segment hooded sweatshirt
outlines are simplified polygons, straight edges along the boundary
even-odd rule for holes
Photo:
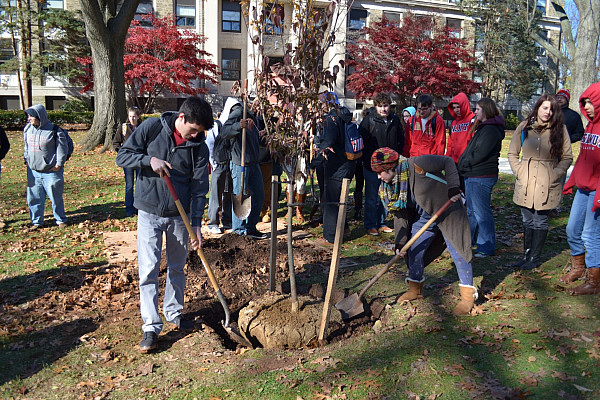
[[[600,81],[593,84],[583,92],[579,100],[581,113],[590,121],[586,128],[580,144],[580,153],[569,179],[564,188],[563,193],[566,194],[571,193],[574,186],[585,191],[596,191],[592,211],[594,212],[600,209],[600,176]],[[594,118],[590,119],[583,106],[583,100],[589,98],[594,107]]]
[[[26,109],[26,113],[39,119],[40,125],[37,127],[29,123],[24,127],[24,159],[30,169],[40,172],[45,172],[49,171],[56,166],[62,167],[65,163],[68,152],[68,142],[65,132],[58,127],[56,137],[53,133],[54,124],[49,121],[46,110],[43,105],[39,104]]]
[[[469,132],[475,117],[474,113],[471,111],[469,101],[466,95],[461,92],[454,97],[448,105],[448,110],[454,119],[451,125],[447,144],[446,155],[450,157],[457,163],[460,157],[467,147],[468,144],[472,137],[471,133]],[[453,104],[459,104],[461,117],[458,117],[454,111]]]
[[[412,157],[423,155],[444,155],[446,143],[446,134],[444,121],[437,111],[433,110],[430,115],[425,124],[423,124],[423,120],[418,111],[409,121],[406,131],[407,133],[405,138],[409,151],[409,156]],[[435,131],[433,128],[435,119]]]

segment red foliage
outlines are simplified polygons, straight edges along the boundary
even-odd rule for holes
[[[218,67],[207,58],[211,55],[200,49],[206,38],[191,30],[183,29],[178,29],[173,16],[158,18],[151,14],[145,17],[150,24],[150,27],[142,26],[136,21],[132,21],[125,44],[124,64],[125,68],[125,80],[129,93],[134,100],[140,97],[146,97],[145,107],[147,112],[151,107],[155,98],[166,90],[173,94],[182,94],[196,95],[209,92],[206,87],[198,87],[198,82],[204,80],[214,84],[218,83]],[[85,84],[82,93],[93,88],[93,78],[89,67],[81,81]],[[91,66],[91,59],[80,59],[82,64]]]
[[[406,12],[400,26],[384,18],[370,27],[364,27],[360,34],[368,34],[368,40],[361,39],[347,46],[350,57],[347,64],[355,69],[348,79],[347,88],[354,92],[357,99],[370,98],[381,92],[390,92],[398,95],[408,104],[410,99],[415,95],[427,93],[437,97],[452,96],[459,92],[470,94],[478,91],[480,85],[467,77],[467,73],[473,70],[470,66],[474,60],[471,51],[467,50],[467,42],[463,39],[452,37],[452,32],[446,28],[437,30],[433,17],[416,16]]]

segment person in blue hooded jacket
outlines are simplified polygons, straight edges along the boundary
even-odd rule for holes
[[[37,229],[42,227],[44,222],[44,209],[46,197],[50,198],[54,217],[59,228],[66,228],[67,218],[65,213],[63,196],[64,188],[64,166],[68,153],[68,141],[65,132],[60,128],[55,129],[54,124],[49,121],[45,107],[39,103],[25,110],[29,122],[24,129],[24,159],[27,166],[27,199],[32,225],[31,229]]]

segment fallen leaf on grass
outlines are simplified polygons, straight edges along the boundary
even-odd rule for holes
[[[153,372],[154,364],[153,362],[148,362],[148,363],[141,365],[137,370],[137,375],[140,375],[145,376],[150,374]]]
[[[528,362],[535,362],[537,360],[536,357],[532,356],[529,356],[528,358]]]
[[[587,388],[576,384],[573,384],[573,386],[577,389],[582,392],[592,392],[593,390]]]
[[[600,354],[599,354],[597,349],[593,348],[585,351],[589,354],[589,357],[597,360],[600,359]]]
[[[522,378],[521,382],[528,386],[536,386],[538,385],[538,381],[535,377],[531,376],[524,376],[526,377]]]
[[[523,333],[528,334],[536,333],[540,331],[540,328],[538,327],[534,328],[528,329],[527,330],[523,330]]]
[[[535,293],[531,292],[527,292],[525,296],[526,299],[535,300],[537,300],[537,297]]]

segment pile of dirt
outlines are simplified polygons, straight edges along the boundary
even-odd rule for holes
[[[292,300],[290,296],[273,293],[267,293],[261,297],[250,301],[249,305],[240,311],[238,323],[242,333],[251,343],[255,343],[265,348],[279,349],[307,347],[317,339],[320,326],[324,302],[311,296],[298,296],[300,306],[297,311],[292,311]],[[331,323],[341,324],[341,313],[331,306],[330,319]]]

